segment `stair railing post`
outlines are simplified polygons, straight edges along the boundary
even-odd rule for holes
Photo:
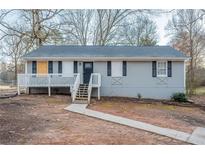
[[[98,100],[100,100],[100,87],[98,87]]]
[[[50,78],[50,74],[48,74],[48,95],[51,96],[51,90],[50,85],[51,83]]]

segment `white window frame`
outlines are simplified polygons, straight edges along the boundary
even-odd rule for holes
[[[167,70],[168,72],[167,67],[167,61],[157,61],[157,77],[167,77]],[[159,63],[165,63],[166,65],[166,74],[162,74],[164,75],[161,74],[158,74],[158,71],[159,67],[158,69]]]
[[[122,63],[124,62],[120,61],[111,61],[111,76],[114,77],[122,77],[123,76],[122,71]]]

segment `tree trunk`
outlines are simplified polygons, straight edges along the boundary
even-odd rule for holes
[[[189,76],[190,80],[189,85],[189,95],[193,95],[194,94],[194,90],[195,86],[194,87],[195,83],[195,77],[194,66],[194,62],[193,47],[193,41],[191,37],[190,40],[190,58],[191,56],[190,65],[190,69],[189,73],[190,71]],[[192,35],[191,33],[190,35]]]
[[[18,72],[17,59],[15,55],[14,64],[14,69],[15,77],[15,81],[17,81],[17,74]]]
[[[33,25],[32,29],[34,37],[35,40],[36,38],[36,46],[38,47],[42,45],[41,31],[41,27],[39,14],[39,10],[35,9],[36,10],[32,10],[32,21],[33,19],[32,25],[33,23],[32,27]]]

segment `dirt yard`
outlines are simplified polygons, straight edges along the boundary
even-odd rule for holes
[[[46,95],[22,95],[8,99],[0,99],[0,144],[188,144],[186,143],[169,138],[144,131],[128,127],[100,120],[77,114],[69,112],[63,109],[70,103],[70,96],[53,96],[49,97]],[[125,109],[124,113],[121,111],[122,107],[130,104],[135,107],[130,109],[130,113],[139,115],[140,109],[142,109],[141,113],[146,112],[142,110],[148,110],[151,115],[151,112],[145,107],[137,109],[138,104],[126,103],[122,106],[122,102],[117,103],[114,101],[112,106],[109,102],[100,103],[92,106],[93,109],[104,110],[109,110],[106,112],[112,112],[116,111],[118,115],[128,113],[127,108],[123,108]],[[203,111],[193,110],[196,111],[203,115]],[[158,116],[154,114],[153,118],[157,118]],[[152,116],[147,114],[146,116],[150,117]],[[115,111],[112,107],[116,107]],[[153,113],[161,113],[159,111]],[[199,119],[204,119],[204,116]]]
[[[194,107],[183,107],[171,105],[166,105],[154,100],[144,101],[137,101],[133,99],[123,98],[102,98],[101,101],[95,101],[93,100],[89,107],[91,109],[120,116],[125,117],[132,119],[150,123],[158,126],[175,129],[181,131],[187,132],[190,133],[197,127],[205,127],[205,112],[201,109]],[[205,102],[205,96],[201,96],[201,97],[192,98],[194,99],[198,98],[197,100],[199,104],[200,102],[198,101]]]

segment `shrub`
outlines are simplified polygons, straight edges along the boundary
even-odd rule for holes
[[[185,94],[180,92],[178,93],[174,93],[171,98],[172,98],[172,100],[179,102],[187,102],[187,98]]]
[[[142,97],[140,93],[137,94],[138,99],[141,99]]]

